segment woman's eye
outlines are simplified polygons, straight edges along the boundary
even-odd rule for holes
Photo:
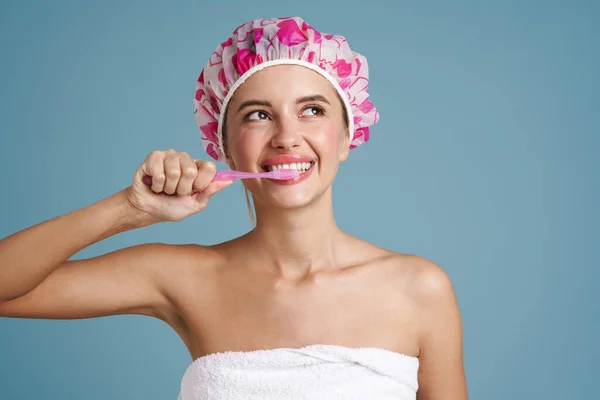
[[[248,114],[249,115],[245,118],[248,120],[263,120],[268,119],[268,115],[263,111],[258,110]]]
[[[320,115],[324,114],[324,110],[322,108],[315,106],[310,106],[303,110],[302,115],[305,116],[311,116]]]

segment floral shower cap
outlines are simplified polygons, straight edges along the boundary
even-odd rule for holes
[[[227,106],[237,88],[253,74],[269,66],[288,64],[299,65],[312,69],[327,79],[337,91],[343,102],[349,121],[350,150],[369,140],[369,126],[376,123],[379,118],[377,110],[368,99],[368,66],[366,58],[350,49],[345,37],[318,32],[299,17],[287,18],[261,19],[250,21],[238,27],[228,39],[217,47],[204,67],[197,81],[194,102],[194,113],[201,135],[203,145],[207,153],[217,161],[226,162],[223,144],[222,131]]]

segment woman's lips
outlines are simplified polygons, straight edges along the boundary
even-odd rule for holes
[[[316,158],[305,155],[299,154],[279,154],[281,155],[274,156],[262,161],[262,166],[267,165],[269,166],[274,165],[290,164],[295,163],[314,162]]]

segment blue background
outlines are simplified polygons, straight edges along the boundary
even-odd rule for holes
[[[345,35],[353,49],[368,56],[371,74],[370,95],[382,115],[369,143],[353,151],[334,182],[334,207],[342,229],[388,249],[422,255],[441,265],[453,280],[463,319],[466,370],[471,399],[570,399],[595,397],[600,359],[600,290],[599,135],[600,7],[593,1],[303,1],[288,5],[283,1],[95,1],[12,1],[0,4],[0,168],[2,175],[0,206],[0,237],[100,200],[129,185],[135,170],[151,150],[173,148],[206,159],[193,116],[194,83],[209,54],[239,25],[253,18],[300,15],[320,31]],[[176,399],[182,375],[191,360],[181,339],[164,322],[141,316],[118,316],[74,321],[0,319],[0,399]],[[251,228],[240,182],[214,197],[208,209],[177,224],[163,224],[117,235],[81,251],[74,258],[89,257],[129,245],[151,241],[211,244],[242,234]]]

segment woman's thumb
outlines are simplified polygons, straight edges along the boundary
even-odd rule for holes
[[[205,206],[213,195],[219,191],[231,185],[234,181],[216,181],[210,183],[205,189],[197,194],[196,201],[203,206]]]

